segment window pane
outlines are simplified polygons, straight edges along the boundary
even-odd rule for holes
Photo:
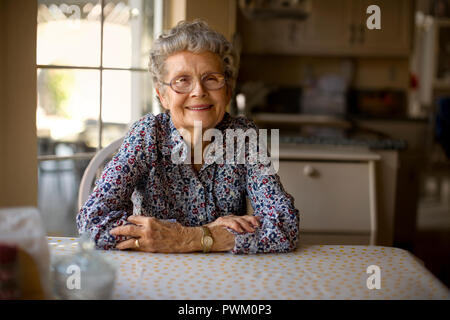
[[[104,39],[103,58],[103,64],[105,67],[138,68],[143,68],[147,69],[148,61],[148,55],[153,39],[153,30],[154,0],[106,0],[104,8],[104,26],[103,35]]]
[[[44,65],[94,66],[100,66],[101,16],[101,8],[100,1],[64,0],[38,0],[37,54],[37,64]]]
[[[43,218],[44,225],[48,235],[53,236],[78,236],[76,225],[76,216],[78,209],[77,199],[78,197],[78,190],[82,175],[89,162],[89,158],[85,160],[40,161],[38,175],[38,206]],[[73,149],[69,146],[65,144],[58,144],[56,147],[57,153],[61,155],[69,155],[73,153]]]
[[[72,145],[74,153],[95,151],[98,146],[98,128],[100,87],[99,80],[100,72],[95,70],[38,69],[37,73],[38,101],[36,122],[39,148],[39,155],[54,155],[58,144],[63,143]]]
[[[152,89],[150,75],[148,72],[105,70],[103,74],[102,120],[103,124],[102,130],[102,146],[104,147],[116,139],[122,137],[127,131],[131,123],[137,120],[144,114],[151,112],[152,100]]]

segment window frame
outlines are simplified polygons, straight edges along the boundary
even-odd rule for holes
[[[103,148],[102,143],[102,138],[103,124],[102,117],[103,95],[102,89],[103,87],[103,71],[119,71],[142,72],[148,72],[148,69],[131,67],[127,68],[117,67],[107,67],[103,66],[103,45],[104,39],[103,35],[104,27],[104,10],[105,0],[99,0],[101,5],[100,24],[101,31],[100,32],[100,62],[99,66],[85,66],[63,65],[41,64],[36,64],[36,71],[39,69],[55,69],[78,70],[94,70],[100,72],[99,80],[99,94],[98,135],[98,141],[97,152]],[[154,9],[153,32],[154,40],[162,32],[163,26],[164,0],[154,0]],[[93,158],[96,152],[90,152],[86,153],[76,153],[72,155],[65,156],[51,155],[37,155],[38,162],[44,161],[55,160],[59,161],[66,160],[81,160]],[[156,106],[158,105],[155,98],[153,98],[152,106]]]

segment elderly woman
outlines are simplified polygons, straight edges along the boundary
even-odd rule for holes
[[[236,253],[288,252],[296,248],[298,242],[299,224],[299,212],[294,206],[293,199],[283,188],[277,174],[266,174],[260,169],[265,165],[258,163],[233,164],[217,161],[208,164],[203,157],[195,164],[174,162],[173,152],[182,145],[205,150],[210,142],[198,137],[195,123],[201,123],[203,130],[214,128],[225,135],[227,129],[256,129],[254,122],[242,117],[232,117],[226,112],[237,76],[238,58],[231,44],[220,34],[209,28],[206,23],[198,20],[193,22],[181,22],[166,34],[159,37],[151,50],[149,67],[159,100],[166,112],[156,115],[148,114],[132,125],[118,152],[106,166],[93,191],[77,216],[77,224],[80,233],[88,233],[99,249],[129,249],[151,252],[162,252],[229,251]],[[246,215],[246,197],[250,199],[254,211],[253,215]]]

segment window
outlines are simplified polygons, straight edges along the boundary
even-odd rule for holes
[[[149,50],[155,34],[159,34],[162,27],[162,0],[38,0],[37,52],[37,122],[39,173],[39,206],[49,235],[72,236],[77,235],[75,219],[78,208],[77,201],[79,184],[84,170],[95,152],[125,134],[130,124],[146,113],[160,113],[159,107],[153,101],[153,90],[147,67]]]

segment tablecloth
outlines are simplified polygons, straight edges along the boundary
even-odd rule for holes
[[[100,255],[116,267],[117,273],[112,299],[135,299],[230,300],[241,299],[249,300],[346,299],[450,299],[450,290],[426,269],[422,262],[406,250],[390,247],[374,246],[324,245],[300,245],[296,251],[288,253],[245,255],[234,255],[230,253],[207,253],[169,254],[111,250],[107,251],[100,250]],[[78,238],[47,237],[52,259],[76,252],[78,245]],[[373,270],[367,273],[369,265],[379,267],[380,288],[369,289],[367,278],[374,276]]]

